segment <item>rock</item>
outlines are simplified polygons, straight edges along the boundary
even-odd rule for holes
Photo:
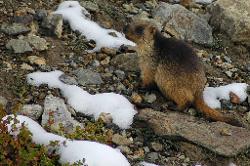
[[[14,53],[20,53],[31,52],[33,51],[31,47],[28,42],[25,41],[21,39],[12,39],[6,44],[6,48],[14,51]]]
[[[128,158],[132,160],[137,160],[145,157],[143,156],[145,155],[143,149],[141,148],[137,149],[139,150],[133,151],[135,152],[131,155],[128,155]]]
[[[133,92],[131,98],[132,102],[137,104],[142,102],[142,97],[137,93]]]
[[[120,54],[116,56],[111,60],[111,64],[116,66],[121,69],[127,71],[132,71],[136,72],[140,71],[138,64],[138,59],[139,61],[137,54],[135,53],[128,53],[124,54]]]
[[[115,70],[114,72],[117,77],[122,80],[125,78],[125,72],[121,70]]]
[[[85,69],[81,68],[76,70],[75,69],[74,73],[77,77],[77,81],[79,84],[85,86],[83,85],[89,84],[98,85],[103,83],[103,81],[100,74],[89,69]]]
[[[223,122],[219,122],[207,123],[203,121],[198,121],[197,119],[186,114],[178,113],[179,112],[164,111],[165,113],[160,112],[149,109],[144,109],[139,111],[138,119],[147,122],[149,126],[153,129],[156,134],[160,136],[166,136],[172,139],[182,139],[207,149],[219,155],[227,157],[231,157],[243,152],[249,148],[250,144],[250,131],[244,128],[232,126]],[[231,132],[231,136],[222,136],[221,132],[225,127]]]
[[[110,113],[106,113],[102,112],[101,114],[100,112],[99,119],[100,119],[106,124],[111,124],[113,120],[113,119]]]
[[[217,0],[216,2],[211,4],[210,8],[211,18],[210,23],[219,30],[226,33],[232,40],[234,42],[239,42],[247,45],[250,46],[250,16],[249,18],[250,12],[250,0],[239,1],[237,0]]]
[[[123,136],[119,134],[114,134],[112,137],[112,142],[118,145],[126,145],[126,146],[131,144],[134,142],[132,141],[124,136]]]
[[[13,21],[17,23],[29,24],[32,23],[33,19],[33,14],[34,16],[35,12],[33,9],[26,7],[25,8],[17,9],[19,10],[15,11],[15,14],[13,18]]]
[[[135,14],[139,13],[139,9],[135,7],[134,7],[133,3],[129,3],[131,4],[123,4],[123,9],[124,7],[125,11],[131,13],[131,14]]]
[[[153,93],[150,94],[146,93],[147,94],[143,97],[146,102],[149,103],[154,103],[152,102],[156,101],[156,95]]]
[[[23,24],[17,23],[9,24],[3,23],[1,26],[1,31],[5,33],[5,34],[12,35],[17,35],[24,34],[30,32],[30,28]]]
[[[105,59],[100,62],[102,65],[108,65],[110,62],[110,57],[108,55]]]
[[[75,78],[70,76],[64,75],[66,74],[63,74],[59,77],[60,81],[61,81],[66,84],[71,85],[77,85],[78,84]]]
[[[151,152],[146,155],[146,160],[150,162],[156,162],[159,158],[159,154],[156,152]]]
[[[163,29],[167,29],[178,36],[175,37],[189,41],[192,41],[199,44],[207,45],[211,45],[213,42],[212,29],[207,22],[207,21],[199,17],[192,12],[188,10],[182,6],[177,4],[173,5],[168,4],[164,2],[160,2],[158,7],[153,10],[152,14],[154,19],[155,19],[159,20],[162,24],[166,22],[165,28]]]
[[[61,38],[63,29],[63,19],[62,15],[56,14],[51,14],[49,15],[43,19],[41,26],[43,29],[42,28],[43,33],[44,33],[49,36],[57,36],[55,37]]]
[[[105,47],[101,48],[101,52],[108,55],[112,56],[116,55],[116,49],[112,48]]]
[[[84,1],[80,3],[86,10],[93,12],[98,12],[99,11],[99,7],[98,4],[90,1]]]
[[[29,35],[29,36],[22,38],[31,45],[34,49],[39,51],[43,51],[48,49],[48,44],[46,40],[38,36],[34,35]]]
[[[242,103],[241,102],[240,99],[235,93],[231,92],[229,94],[231,103],[238,104]]]
[[[24,104],[18,113],[19,114],[27,116],[33,119],[34,120],[38,120],[42,114],[43,113],[43,109],[40,105],[36,104],[26,104],[25,106]]]
[[[230,71],[225,71],[225,73],[230,79],[233,75],[234,74]]]
[[[189,114],[193,116],[196,116],[197,114],[197,110],[193,108],[189,108],[188,111]]]
[[[34,17],[36,20],[40,21],[44,19],[48,16],[48,12],[44,9],[38,9],[35,14]]]
[[[50,96],[46,96],[44,103],[44,111],[42,117],[42,121],[41,123],[43,127],[46,127],[53,131],[60,131],[62,127],[65,133],[70,133],[74,130],[76,126],[81,126],[81,124],[73,119],[64,102],[65,101],[61,99],[52,95],[48,95]]]
[[[221,101],[220,99],[222,109],[231,110],[233,109],[233,104],[228,100],[222,99]]]
[[[8,102],[6,98],[2,96],[0,96],[0,108],[1,106],[4,110],[6,107]]]
[[[152,142],[151,145],[152,149],[157,152],[164,150],[163,149],[163,145],[157,142]]]
[[[24,70],[34,70],[34,68],[26,63],[22,63],[21,65],[21,69]]]
[[[33,56],[29,56],[28,59],[30,63],[31,64],[35,64],[39,66],[44,65],[46,65],[46,61],[43,57]]]
[[[122,153],[129,154],[133,154],[133,153],[129,147],[128,146],[124,146],[122,145],[117,147]]]

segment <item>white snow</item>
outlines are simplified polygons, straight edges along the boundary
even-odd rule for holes
[[[137,113],[135,110],[133,105],[123,96],[118,94],[112,93],[103,93],[92,95],[75,85],[69,85],[65,84],[59,80],[59,76],[64,72],[56,70],[51,72],[37,72],[31,73],[27,75],[27,82],[32,85],[36,86],[40,86],[42,84],[47,84],[51,88],[59,88],[63,96],[67,99],[67,103],[73,107],[77,112],[81,112],[87,115],[93,115],[95,119],[98,119],[100,114],[103,112],[106,113],[110,113],[113,119],[113,123],[117,124],[120,128],[125,129],[129,128],[133,121],[133,116]]]
[[[69,23],[72,30],[77,30],[83,34],[88,40],[93,40],[96,42],[96,46],[93,50],[89,50],[89,52],[93,52],[98,51],[103,47],[118,48],[122,45],[128,45],[135,46],[135,43],[125,38],[125,35],[115,30],[111,29],[107,29],[103,28],[97,24],[97,23],[90,20],[86,15],[90,15],[89,14],[86,10],[86,9],[81,6],[78,1],[63,1],[59,6],[55,12],[52,13],[56,14],[60,14],[64,17],[62,18]],[[109,34],[110,33],[114,33],[118,37],[115,37]]]
[[[154,164],[143,161],[143,162],[138,163],[143,166],[160,166],[155,164]]]
[[[37,144],[48,146],[51,141],[59,141],[58,146],[55,150],[61,156],[59,161],[62,165],[67,163],[72,164],[75,162],[80,161],[84,158],[85,162],[88,166],[131,166],[127,160],[122,153],[118,150],[104,144],[97,143],[97,142],[77,140],[70,140],[55,134],[47,132],[35,121],[25,116],[19,115],[16,117],[19,122],[15,126],[20,129],[21,125],[24,124],[32,134],[32,141]],[[10,120],[12,121],[7,125],[9,133],[15,136],[19,135],[18,134],[18,129],[16,132],[12,132],[14,120]],[[8,115],[3,118],[2,121],[6,120],[9,117],[13,119],[15,117],[12,115]]]
[[[204,100],[209,107],[214,108],[221,108],[221,104],[220,101],[221,99],[230,100],[230,98],[229,93],[232,92],[237,95],[240,99],[240,102],[242,102],[246,100],[247,96],[247,92],[246,92],[248,84],[244,83],[233,83],[228,85],[217,87],[207,87],[204,89],[203,96]]]

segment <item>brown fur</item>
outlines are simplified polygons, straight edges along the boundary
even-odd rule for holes
[[[204,103],[202,95],[206,80],[205,73],[201,62],[191,47],[182,41],[171,38],[165,38],[150,22],[139,20],[133,20],[135,21],[125,28],[125,33],[128,38],[129,39],[137,43],[137,50],[139,57],[139,66],[141,70],[141,78],[144,86],[149,86],[153,84],[156,84],[160,90],[166,97],[171,99],[176,102],[178,110],[183,110],[192,104],[199,110],[204,113],[207,117],[217,121],[221,121],[236,125],[240,125],[236,119],[224,116],[219,112],[209,107]]]

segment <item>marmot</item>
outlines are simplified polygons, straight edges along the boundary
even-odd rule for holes
[[[155,83],[164,95],[164,96],[174,101],[177,105],[177,110],[183,110],[193,105],[200,111],[204,113],[206,117],[211,118],[212,120],[225,122],[237,126],[242,126],[237,120],[231,117],[225,116],[221,113],[213,109],[206,105],[203,99],[203,91],[207,80],[204,71],[202,61],[198,57],[192,48],[192,47],[183,41],[172,38],[167,38],[162,35],[153,24],[148,21],[140,20],[132,20],[132,23],[124,28],[124,32],[127,38],[133,41],[137,44],[137,51],[139,58],[139,66],[141,70],[141,77],[143,86],[149,86]]]

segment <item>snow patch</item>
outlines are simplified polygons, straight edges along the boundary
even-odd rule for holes
[[[60,14],[64,17],[62,18],[69,23],[72,30],[76,31],[77,30],[83,34],[88,40],[93,40],[96,42],[96,46],[93,50],[89,50],[89,52],[93,52],[98,51],[103,47],[115,48],[119,48],[122,45],[128,45],[135,46],[135,43],[125,38],[125,35],[115,30],[111,29],[107,29],[103,28],[100,26],[95,22],[91,21],[88,17],[88,15],[90,15],[85,8],[80,5],[78,1],[65,1],[60,4],[55,12],[52,13],[56,14]],[[113,33],[117,36],[115,37],[113,36],[109,33]]]
[[[230,100],[230,98],[229,93],[232,92],[237,95],[240,99],[241,102],[245,101],[248,95],[247,94],[247,90],[248,84],[244,83],[233,83],[228,85],[217,87],[206,87],[204,90],[203,94],[203,98],[207,105],[212,108],[221,108],[221,104],[220,101],[221,99]]]
[[[49,72],[37,72],[31,73],[27,75],[27,82],[32,85],[36,86],[40,86],[42,84],[47,84],[51,88],[59,88],[63,96],[67,99],[67,103],[73,107],[77,112],[81,112],[89,116],[93,115],[95,119],[98,119],[100,114],[103,112],[106,113],[110,113],[113,119],[113,123],[117,124],[120,128],[125,129],[129,128],[133,122],[133,118],[136,113],[133,105],[123,96],[118,94],[112,93],[103,93],[92,95],[75,85],[69,85],[65,84],[58,79],[63,73],[62,71],[56,70]]]
[[[85,159],[85,163],[89,166],[131,166],[127,160],[124,156],[120,151],[109,146],[104,144],[97,143],[97,142],[77,140],[70,140],[58,135],[51,133],[45,131],[38,123],[31,119],[25,116],[19,115],[16,118],[19,122],[16,124],[17,130],[13,133],[14,115],[8,115],[3,118],[2,121],[6,120],[10,117],[12,119],[8,125],[7,125],[9,133],[12,135],[17,136],[19,132],[20,127],[24,124],[32,134],[32,141],[37,144],[48,146],[50,143],[50,141],[58,141],[58,147],[56,146],[56,152],[61,156],[59,161],[62,165],[67,163],[72,164],[75,162]]]

